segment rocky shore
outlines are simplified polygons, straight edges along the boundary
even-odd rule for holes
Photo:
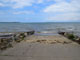
[[[13,44],[16,43],[21,42],[23,40],[25,40],[23,39],[27,36],[35,34],[34,33],[34,31],[30,31],[26,32],[20,32],[8,33],[0,33],[0,50],[3,50],[10,47],[13,47]]]
[[[60,31],[62,32],[58,32],[59,34],[73,41],[78,43],[79,45],[80,43],[80,35],[76,35],[75,33],[71,32],[66,32]]]
[[[65,37],[63,36],[65,35],[59,35],[61,34],[55,35],[49,35],[51,36],[47,35],[45,36],[37,35],[33,34],[35,35],[28,35],[30,36],[26,35],[29,37],[26,37],[23,39],[22,40],[20,43],[14,45],[14,47],[12,48],[6,49],[8,50],[1,51],[0,56],[0,60],[80,60],[80,45],[77,43],[73,41],[72,40]],[[20,33],[19,37],[20,36],[24,36],[25,35]]]
[[[38,35],[32,35],[36,32],[34,31],[27,31],[29,32],[24,32],[10,33],[0,33],[0,50],[3,50],[10,47],[13,47],[13,45],[22,41],[26,41],[28,43],[34,43],[38,42],[36,43],[50,44],[54,44],[58,43],[65,44],[76,44],[79,43],[80,45],[80,38],[78,36],[71,34],[73,33],[63,32],[59,32],[59,34],[52,36],[54,35],[50,36],[38,36],[40,35],[36,36]],[[28,37],[27,38],[27,36],[28,36]],[[76,42],[77,42],[78,43],[76,43]]]

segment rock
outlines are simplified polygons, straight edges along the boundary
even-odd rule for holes
[[[66,33],[64,32],[58,32],[59,34],[64,35]]]
[[[14,33],[1,33],[0,36],[0,49],[3,50],[7,48],[12,47],[12,42],[21,42],[23,39],[24,41],[24,39],[27,35],[31,35],[34,34],[34,31],[28,31],[30,32],[26,32]]]

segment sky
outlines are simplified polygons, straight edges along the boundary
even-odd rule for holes
[[[0,0],[0,22],[80,22],[80,0]]]

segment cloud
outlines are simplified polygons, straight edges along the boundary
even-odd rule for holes
[[[32,11],[16,11],[18,12],[13,12],[13,14],[34,14],[34,12]]]
[[[2,0],[2,2],[6,5],[4,6],[8,6],[11,7],[15,9],[16,8],[22,8],[26,6],[31,6],[33,2],[34,3],[36,1],[33,0]]]
[[[67,0],[53,0],[56,2],[62,2]]]
[[[60,12],[73,12],[80,11],[80,3],[77,3],[77,1],[72,1],[71,3],[65,2],[62,1],[62,2],[54,4],[51,5],[46,7],[46,8],[42,11],[51,13]]]
[[[43,0],[38,0],[37,4],[38,3],[43,3],[45,1]]]
[[[14,8],[15,10],[16,8],[22,8],[26,6],[32,6],[33,4],[40,4],[44,2],[45,0],[1,0],[1,2],[5,4],[5,6],[8,6]],[[48,1],[46,0],[46,1]]]
[[[45,20],[52,21],[72,21],[70,20],[75,21],[80,20],[80,0],[69,0],[71,1],[67,0],[0,0],[0,7],[5,7],[5,11],[4,9],[3,12],[7,11],[7,12],[6,16],[10,14],[17,16],[20,16],[25,17],[21,15],[26,14],[26,16],[27,16],[34,21],[35,19],[39,19],[40,20],[41,18],[41,22],[43,20],[47,21]],[[34,15],[31,14],[34,14],[35,11],[35,13],[34,17],[36,18],[30,18]],[[7,9],[7,7],[12,7],[9,9]],[[39,9],[35,7],[41,7]],[[35,17],[38,16],[39,16],[39,18]],[[27,9],[23,8],[26,7]],[[2,12],[1,15],[3,14]],[[28,9],[28,11],[26,10]],[[19,9],[20,8],[22,9]],[[30,10],[32,11],[29,11]],[[5,16],[5,13],[4,14]]]
[[[80,13],[67,13],[65,14],[58,14],[54,16],[50,16],[47,18],[46,19],[46,20],[53,21],[73,21],[80,20]]]
[[[2,3],[0,3],[0,6],[3,7],[5,5]]]
[[[11,1],[16,3],[11,6],[14,8],[22,8],[26,6],[32,6],[32,3],[34,3],[34,0],[13,0]]]
[[[71,0],[71,2],[68,2],[64,0],[65,1],[62,0],[58,1],[60,0],[55,0],[56,2],[56,3],[46,7],[46,8],[43,9],[43,12],[47,14],[50,14],[52,16],[47,16],[46,20],[53,21],[75,21],[80,20],[80,1],[78,0]]]

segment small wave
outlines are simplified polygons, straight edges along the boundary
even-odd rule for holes
[[[46,31],[53,31],[55,29],[46,28],[48,29],[43,29]]]
[[[45,33],[43,34],[50,33],[57,33],[54,31],[41,31],[37,33]]]

